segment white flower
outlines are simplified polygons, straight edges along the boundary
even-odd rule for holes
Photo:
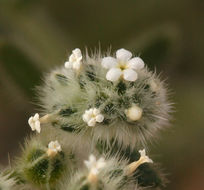
[[[55,156],[57,153],[62,151],[61,146],[57,140],[56,141],[52,141],[48,144],[48,148],[47,152],[48,156]]]
[[[138,57],[130,58],[132,57],[132,53],[129,51],[124,49],[120,49],[116,51],[116,58],[110,57],[106,57],[102,59],[102,63],[101,63],[104,68],[109,69],[109,70],[106,75],[106,79],[110,81],[116,81],[121,77],[123,77],[123,79],[129,81],[133,81],[137,80],[137,73],[136,71],[141,69],[144,67],[144,63],[142,59]]]
[[[29,118],[28,122],[33,132],[34,131],[36,130],[39,134],[41,130],[40,121],[39,115],[37,112],[35,115]]]
[[[95,126],[96,122],[102,123],[101,122],[104,120],[104,116],[101,114],[99,109],[95,108],[91,108],[91,109],[85,111],[85,112],[82,117],[84,122],[87,122],[85,123],[89,124],[87,125],[92,127]]]
[[[139,158],[140,164],[147,163],[153,163],[153,162],[146,154],[146,152],[144,148],[143,150],[139,150],[140,156],[140,160]]]
[[[80,49],[78,48],[77,48],[73,50],[72,53],[69,58],[69,61],[65,62],[65,68],[71,69],[69,68],[71,68],[77,71],[79,71],[81,67],[82,64],[81,60],[82,62],[82,54]]]
[[[105,158],[101,158],[98,160],[97,161],[95,156],[91,154],[89,157],[89,160],[84,161],[84,163],[88,169],[89,169],[91,174],[97,175],[99,172],[101,168],[103,168],[106,164],[105,160],[103,159]]]
[[[133,106],[129,108],[126,110],[125,111],[126,115],[130,120],[135,121],[139,120],[142,116],[143,110],[139,107],[137,105],[133,105]]]
[[[146,154],[146,152],[144,148],[143,150],[139,150],[140,155],[140,159],[137,161],[133,162],[130,164],[128,166],[127,174],[129,175],[133,173],[141,164],[148,163],[153,163],[153,162]]]

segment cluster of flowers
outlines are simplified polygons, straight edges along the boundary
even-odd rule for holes
[[[98,174],[99,174],[100,170],[106,166],[106,162],[104,158],[102,156],[100,159],[96,160],[96,157],[94,155],[90,155],[89,158],[89,160],[84,161],[84,163],[88,169],[89,170],[89,174],[88,179],[91,183],[91,181],[96,179]],[[146,154],[146,153],[145,149],[139,151],[140,155],[140,156],[139,160],[135,161],[128,165],[126,173],[127,175],[131,175],[141,164],[148,163],[153,163],[153,162]]]
[[[116,58],[112,57],[105,57],[101,60],[101,64],[105,69],[109,69],[106,75],[106,79],[113,82],[118,80],[121,78],[127,81],[136,81],[138,77],[137,72],[137,70],[143,69],[144,68],[144,64],[143,60],[139,57],[136,57],[132,58],[132,53],[129,51],[124,49],[120,49],[116,51]],[[83,57],[80,49],[77,48],[72,51],[72,53],[69,57],[69,61],[65,61],[65,68],[74,70],[79,73],[82,67],[82,63]],[[99,109],[95,108],[90,108],[90,109],[85,111],[85,112],[82,116],[83,121],[86,122],[88,126],[93,127],[95,126],[97,122],[99,123],[103,122],[104,118],[105,117],[101,114]],[[134,121],[139,120],[142,116],[142,109],[136,105],[133,105],[133,106],[126,110],[125,111],[126,115],[130,120]],[[39,134],[41,130],[39,114],[35,114],[35,116],[30,118],[29,121],[29,126],[30,124],[32,130],[36,130]]]
[[[114,82],[120,79],[133,82],[137,80],[138,76],[137,71],[144,68],[144,63],[142,59],[138,57],[132,58],[132,53],[124,49],[120,49],[116,51],[116,58],[112,57],[104,57],[101,61],[102,67],[108,70],[106,74],[106,79],[109,81]],[[98,123],[103,122],[104,118],[99,109],[95,108],[91,108],[86,110],[82,117],[83,121],[86,122],[89,127],[94,127]],[[81,51],[79,48],[73,50],[69,58],[69,61],[65,62],[65,68],[72,69],[78,73],[79,73],[82,68],[83,64],[82,65],[83,57]],[[89,171],[90,175],[90,180],[92,180],[93,176],[97,176],[101,169],[106,166],[105,158],[100,158],[98,161],[94,155],[90,155],[89,160],[84,162]],[[139,151],[140,155],[140,159],[132,163],[128,166],[128,173],[130,173],[135,170],[136,170],[138,166],[144,163],[150,163],[154,162],[146,155],[145,149]],[[134,121],[139,120],[142,116],[142,109],[136,105],[133,106],[126,110],[125,111],[126,115],[130,120]],[[43,123],[44,117],[40,118],[39,114],[37,112],[35,115],[29,118],[28,122],[33,132],[34,131],[41,132],[41,123]],[[57,140],[55,141],[51,141],[48,145],[47,152],[48,156],[55,156],[57,153],[62,151],[61,146]]]
[[[90,155],[89,160],[84,161],[84,163],[88,169],[89,171],[89,179],[90,181],[95,179],[99,173],[102,168],[105,167],[106,163],[104,158],[100,158],[99,160],[96,160],[96,158],[94,155]],[[103,119],[103,117],[97,109],[89,109],[91,110],[87,110],[85,114],[83,115],[83,119],[88,122],[91,127],[95,122],[101,122]],[[128,169],[127,174],[131,173],[137,169],[141,164],[148,163],[153,163],[153,162],[146,154],[145,149],[139,151],[140,155],[140,159],[139,160],[134,162],[129,165],[128,164]],[[63,151],[62,150],[60,143],[56,140],[57,141],[51,141],[48,145],[48,147],[47,152],[48,156],[53,157],[59,152]],[[35,114],[34,116],[30,117],[29,122],[29,124],[32,130],[38,132],[39,134],[41,130],[40,125],[40,121],[39,114]]]
[[[101,62],[102,67],[109,70],[108,71],[106,75],[106,79],[113,82],[118,80],[121,78],[127,81],[136,81],[138,77],[137,72],[139,70],[144,68],[144,64],[143,60],[139,57],[136,57],[132,58],[132,53],[129,51],[124,49],[120,49],[116,51],[116,58],[108,56],[109,57],[104,57]],[[65,68],[69,69],[73,69],[79,72],[82,67],[82,59],[83,57],[80,49],[77,48],[72,51],[72,53],[69,58],[69,61],[65,62]]]

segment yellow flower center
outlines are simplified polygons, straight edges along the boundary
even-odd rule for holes
[[[119,62],[118,67],[119,68],[122,70],[124,70],[128,68],[127,64],[124,62]]]
[[[93,118],[97,116],[95,114],[91,114],[92,119]]]

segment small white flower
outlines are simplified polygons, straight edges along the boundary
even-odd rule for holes
[[[127,174],[129,175],[133,173],[141,164],[148,163],[153,163],[153,162],[146,154],[146,152],[144,148],[143,150],[139,150],[140,155],[140,159],[137,161],[133,162],[130,164],[128,166]]]
[[[97,175],[99,173],[100,169],[102,169],[106,164],[105,160],[103,159],[105,158],[101,158],[98,160],[97,161],[95,156],[91,154],[89,157],[89,160],[84,161],[84,163],[89,170],[91,174]]]
[[[36,130],[39,134],[41,131],[40,120],[39,115],[37,112],[35,115],[30,117],[28,121],[28,123],[30,126],[33,132],[34,131]]]
[[[144,67],[144,63],[142,59],[139,57],[130,58],[132,57],[132,53],[129,51],[124,49],[120,49],[116,51],[116,58],[110,57],[106,57],[102,59],[102,63],[101,63],[104,68],[109,69],[109,70],[106,75],[106,79],[110,81],[116,81],[121,77],[123,77],[123,79],[129,81],[133,81],[137,80],[137,73],[136,71],[141,69]]]
[[[143,150],[139,150],[140,156],[140,160],[139,158],[140,164],[147,163],[153,163],[153,162],[146,154],[146,152],[144,148]]]
[[[82,62],[82,54],[80,49],[78,48],[77,48],[73,50],[72,53],[69,58],[69,61],[65,62],[65,68],[71,69],[70,68],[75,70],[78,71],[80,70],[82,64],[81,60]]]
[[[48,148],[47,152],[48,156],[55,156],[57,153],[62,151],[61,146],[57,140],[56,141],[52,141],[48,144]]]
[[[129,108],[126,110],[125,111],[127,118],[128,118],[133,121],[135,121],[139,120],[142,116],[143,110],[139,107],[137,105],[133,105],[133,106]]]
[[[97,122],[101,123],[104,119],[104,116],[101,114],[99,109],[95,108],[91,108],[91,109],[85,111],[85,112],[82,117],[84,122],[85,122],[89,125],[88,126],[92,127],[96,125],[96,121]]]

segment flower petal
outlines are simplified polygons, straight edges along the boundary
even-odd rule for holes
[[[133,81],[137,80],[137,74],[134,70],[130,69],[125,69],[123,72],[123,78],[128,81]]]
[[[74,55],[76,57],[79,59],[82,59],[82,54],[80,49],[78,48],[74,49],[72,52]]]
[[[153,160],[148,157],[146,157],[146,162],[149,163],[153,163]]]
[[[73,63],[74,62],[76,61],[76,58],[74,54],[71,54],[69,57],[69,62]]]
[[[39,120],[39,115],[40,114],[36,113],[33,118],[34,122],[35,121]]]
[[[54,145],[54,142],[52,140],[48,145],[49,150],[50,149],[53,149]]]
[[[85,113],[85,115],[84,113],[82,117],[84,122],[88,122],[91,118],[91,116],[89,114]]]
[[[31,126],[33,123],[33,117],[30,117],[28,121],[28,124]]]
[[[36,129],[34,124],[33,122],[30,126],[32,131],[35,131]]]
[[[117,63],[117,60],[115,58],[111,57],[104,57],[102,60],[101,64],[103,65],[101,66],[107,69],[111,69],[110,68],[116,67]]]
[[[81,68],[82,63],[79,61],[77,61],[73,63],[73,69],[78,70]]]
[[[91,171],[90,172],[95,175],[97,175],[99,173],[98,168],[93,168],[95,167],[91,168]]]
[[[35,129],[39,134],[41,131],[40,121],[36,121],[35,124]]]
[[[144,148],[143,150],[139,150],[140,155],[141,157],[144,156],[142,157],[146,156],[146,152]]]
[[[100,110],[96,108],[93,109],[93,114],[96,115],[100,114]]]
[[[122,75],[122,71],[118,68],[113,68],[109,70],[106,75],[106,79],[110,81],[117,81],[120,77]]]
[[[69,69],[73,67],[71,66],[74,65],[70,62],[69,61],[65,62],[65,68]]]
[[[139,57],[134,57],[136,58],[132,58],[132,59],[128,61],[128,64],[129,68],[136,70],[140,70],[140,69],[144,68],[144,61]]]
[[[96,162],[96,158],[92,153],[89,157],[89,160],[91,163],[95,163]]]
[[[96,116],[96,121],[100,123],[104,120],[104,116],[101,114],[100,114]]]
[[[94,118],[93,118],[89,120],[87,124],[89,125],[87,126],[94,127],[96,123],[96,119]]]
[[[89,170],[91,168],[91,164],[90,161],[86,160],[85,159],[84,163]]]
[[[127,61],[132,57],[132,53],[129,51],[122,48],[122,49],[117,50],[116,53],[116,58],[122,61]]]
[[[57,140],[56,139],[55,144],[56,148],[58,152],[61,152],[62,150],[61,146]]]
[[[92,115],[93,113],[93,108],[89,108],[91,109],[85,111],[86,114]]]

